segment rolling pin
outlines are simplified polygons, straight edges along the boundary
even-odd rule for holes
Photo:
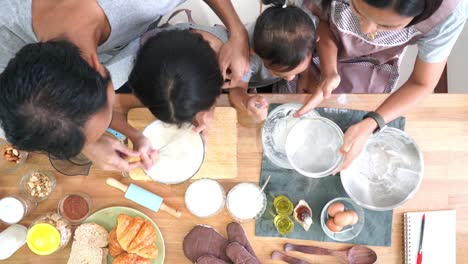
[[[124,197],[153,211],[157,212],[160,210],[164,211],[175,217],[180,218],[182,214],[181,212],[167,205],[163,202],[163,198],[138,186],[134,184],[127,185],[123,184],[117,180],[109,177],[105,182],[110,186],[120,190],[125,193]]]

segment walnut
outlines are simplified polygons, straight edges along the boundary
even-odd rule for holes
[[[14,163],[19,163],[21,157],[21,153],[16,149],[11,146],[12,145],[8,145],[4,147],[3,151],[3,155],[5,160]]]

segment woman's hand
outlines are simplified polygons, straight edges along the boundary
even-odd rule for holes
[[[237,86],[242,79],[243,75],[247,73],[250,67],[250,56],[248,38],[245,28],[241,33],[235,35],[231,35],[228,41],[221,48],[218,55],[218,58],[222,74],[225,81],[223,88],[232,87]]]
[[[377,123],[371,118],[366,118],[360,122],[350,127],[346,132],[344,136],[344,143],[340,150],[344,156],[344,161],[342,164],[333,174],[335,174],[349,167],[349,166],[358,156],[361,152],[367,141],[369,137],[377,127]]]
[[[142,134],[136,138],[132,140],[134,150],[139,152],[141,164],[143,165],[145,169],[150,169],[159,159],[159,152],[155,149],[153,148],[151,143],[149,139],[147,138]]]
[[[259,95],[254,95],[256,96],[252,96],[247,100],[246,105],[247,110],[248,114],[252,116],[257,122],[261,122],[266,119],[268,112],[268,106],[269,104],[267,100],[263,97]]]
[[[316,107],[325,99],[329,99],[332,93],[339,85],[341,80],[340,76],[336,73],[332,73],[323,77],[319,84],[316,88],[311,91],[311,96],[308,100],[306,104],[294,114],[294,117],[299,117],[309,112]]]
[[[140,155],[139,151],[134,151],[130,149],[118,140],[110,136],[104,135],[94,143],[86,146],[83,151],[87,158],[93,162],[93,164],[103,170],[127,172],[136,168],[142,166],[141,162],[129,162],[128,159],[134,157],[139,157]]]

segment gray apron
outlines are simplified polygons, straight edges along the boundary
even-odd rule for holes
[[[428,33],[450,15],[456,7],[460,0],[444,0],[438,10],[429,18],[415,25],[399,30],[382,32],[378,32],[374,40],[369,39],[366,34],[361,33],[360,29],[359,20],[353,15],[351,7],[347,1],[339,0],[332,1],[329,17],[329,21],[330,29],[338,41],[338,61],[337,68],[342,81],[333,93],[390,93],[395,89],[399,76],[399,70],[400,60],[405,49],[409,45],[413,45],[422,37]],[[319,60],[316,56],[313,61],[316,68],[317,78],[319,75]]]

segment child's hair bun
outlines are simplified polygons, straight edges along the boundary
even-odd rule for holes
[[[288,0],[262,0],[263,4],[268,5],[278,6],[282,6],[287,3]]]

